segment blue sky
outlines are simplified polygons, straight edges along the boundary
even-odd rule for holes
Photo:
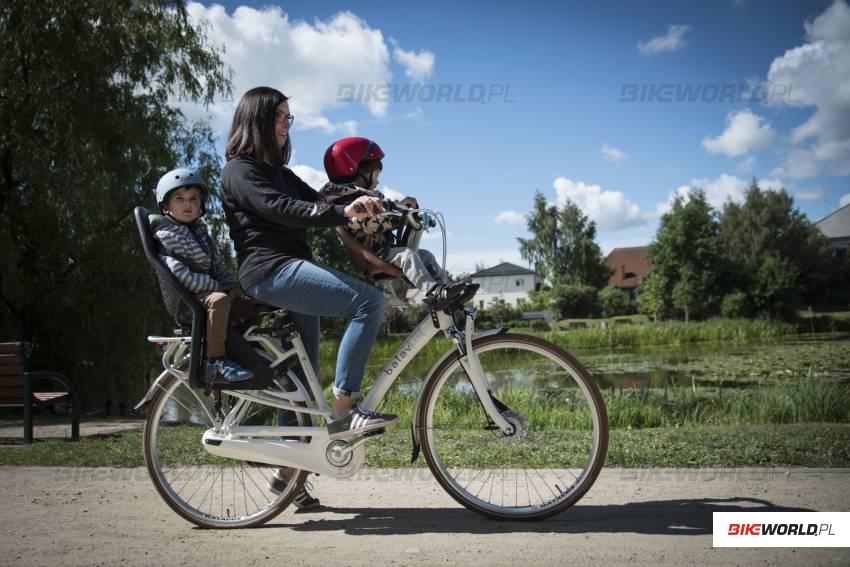
[[[649,243],[671,194],[702,187],[716,205],[739,197],[752,176],[770,188],[786,187],[809,218],[819,219],[850,199],[850,10],[845,1],[736,1],[720,2],[434,2],[405,5],[394,2],[345,3],[341,2],[190,4],[192,17],[208,21],[210,41],[225,48],[225,59],[233,68],[236,99],[246,89],[265,83],[293,97],[289,106],[295,116],[293,169],[317,188],[322,182],[322,154],[334,139],[354,134],[377,140],[387,154],[381,183],[392,192],[417,196],[422,204],[444,212],[450,234],[448,268],[453,272],[471,271],[477,262],[490,266],[501,260],[521,263],[515,237],[527,235],[522,216],[529,211],[536,190],[553,202],[574,199],[598,225],[602,249]],[[410,101],[371,102],[339,98],[341,84],[406,86],[424,90]],[[708,89],[695,102],[623,102],[624,85],[656,86],[657,95],[675,98],[676,88]],[[508,92],[485,103],[429,100],[429,93],[441,85],[465,99],[474,85]],[[185,106],[188,116],[209,115],[218,133],[225,134],[235,103],[221,100],[208,110]],[[724,84],[746,96],[754,84],[766,89],[769,100],[717,100]],[[425,241],[425,246],[437,250],[436,240]]]

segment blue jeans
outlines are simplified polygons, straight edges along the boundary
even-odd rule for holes
[[[315,371],[318,376],[320,316],[344,317],[348,322],[339,347],[333,392],[337,396],[358,396],[364,376],[366,361],[383,320],[384,302],[383,294],[374,287],[344,273],[308,260],[297,260],[287,264],[272,275],[246,290],[251,295],[278,307],[288,310]]]

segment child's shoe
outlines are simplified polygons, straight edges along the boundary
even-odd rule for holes
[[[244,368],[235,362],[224,358],[218,358],[214,359],[210,359],[209,363],[218,375],[222,377],[229,383],[234,383],[241,382],[252,379],[254,375],[251,371]]]

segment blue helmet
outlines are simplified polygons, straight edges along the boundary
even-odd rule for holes
[[[178,168],[167,173],[160,178],[156,188],[156,198],[158,206],[161,212],[163,205],[167,200],[171,192],[179,188],[193,186],[198,186],[201,190],[201,198],[200,215],[203,216],[206,211],[206,198],[208,190],[201,176],[193,170],[185,168]]]

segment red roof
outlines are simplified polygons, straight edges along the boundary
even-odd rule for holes
[[[649,247],[645,246],[642,247],[614,248],[605,260],[605,265],[613,271],[607,285],[619,288],[635,288],[639,286],[643,278],[648,274],[651,264],[647,256]]]

